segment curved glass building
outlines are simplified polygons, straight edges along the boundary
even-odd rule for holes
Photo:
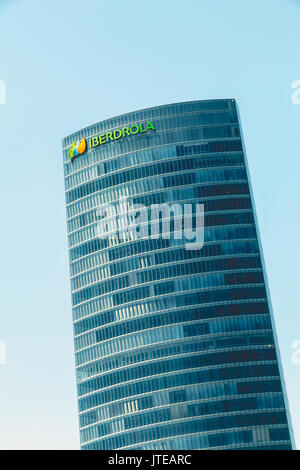
[[[151,108],[129,113],[103,121],[74,133],[63,140],[63,150],[75,347],[81,441],[83,449],[292,449],[293,438],[273,319],[237,109],[235,99],[179,103]],[[204,245],[195,249],[187,249],[186,240],[160,236],[122,236],[120,225],[115,225],[113,207],[124,199],[147,209],[153,205],[204,204]],[[111,208],[106,213],[107,233],[99,232],[99,221],[103,222],[103,208]]]

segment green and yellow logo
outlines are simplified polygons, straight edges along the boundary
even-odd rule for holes
[[[82,139],[76,142],[75,141],[69,151],[69,156],[72,163],[73,160],[76,156],[84,153],[87,147],[85,138],[82,138]]]
[[[101,134],[88,139],[89,149],[94,149],[98,147],[108,143],[117,141],[119,139],[123,139],[129,136],[134,136],[134,135],[147,133],[150,131],[155,131],[155,127],[151,121],[144,123],[133,124],[129,127],[125,127]],[[87,143],[84,137],[80,140],[74,142],[69,151],[69,157],[72,163],[75,157],[82,154],[86,151],[87,147]]]

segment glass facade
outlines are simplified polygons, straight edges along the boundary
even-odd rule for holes
[[[103,121],[74,133],[63,140],[63,150],[73,317],[81,444],[83,449],[292,449],[293,436],[262,255],[236,101],[230,99],[188,102],[155,107],[134,112]],[[135,239],[99,238],[97,234],[97,206],[105,204],[116,204],[123,196],[133,203],[149,206],[153,204],[204,203],[205,216],[204,247],[198,250],[186,250],[183,240],[156,238]],[[154,124],[155,130],[108,141],[94,148],[89,147],[92,138],[123,128],[150,121]],[[84,138],[88,143],[86,152],[71,161],[68,154],[72,144]]]

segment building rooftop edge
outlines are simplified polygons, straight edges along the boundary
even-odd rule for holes
[[[104,123],[113,119],[123,116],[129,115],[139,111],[143,111],[170,106],[174,105],[183,104],[203,102],[207,102],[230,101],[234,101],[236,104],[236,99],[234,98],[219,98],[218,99],[214,99],[192,100],[183,101],[168,103],[161,105],[152,106],[143,108],[135,109],[135,110],[120,114],[105,119],[94,123],[79,129],[67,135],[61,139],[62,143],[67,139],[71,137],[79,132],[86,130],[97,124]]]

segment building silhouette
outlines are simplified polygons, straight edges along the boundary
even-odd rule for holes
[[[83,129],[63,139],[64,167],[79,415],[81,449],[291,449],[294,443],[271,305],[237,107],[234,99],[177,103],[140,110],[109,119]],[[117,204],[124,197],[132,204],[203,204],[205,212],[204,244],[201,249],[187,250],[183,239],[146,237],[133,239],[117,234],[98,238],[99,216],[96,208]],[[74,156],[74,148],[84,152]],[[146,130],[147,122],[153,125]]]

